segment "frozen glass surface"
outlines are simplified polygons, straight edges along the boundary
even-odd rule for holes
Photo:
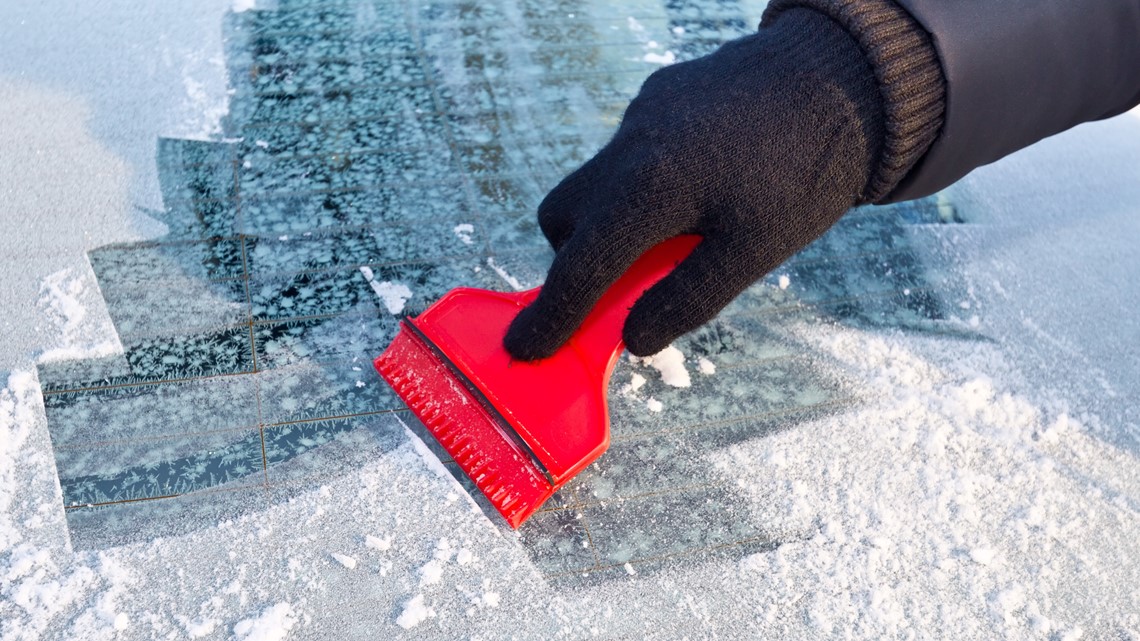
[[[87,548],[175,532],[234,514],[368,464],[406,440],[406,423],[484,507],[486,503],[371,368],[370,360],[390,342],[402,316],[417,313],[453,286],[507,289],[539,285],[553,256],[535,222],[535,208],[550,188],[604,145],[644,78],[668,59],[691,59],[755,28],[764,2],[728,0],[629,0],[624,2],[279,0],[274,7],[231,14],[225,25],[232,93],[224,137],[214,141],[159,139],[158,164],[168,235],[155,241],[102,247],[88,256],[125,352],[106,358],[44,364],[40,376],[73,542]],[[942,330],[946,295],[957,287],[936,258],[917,251],[914,239],[935,227],[961,222],[952,204],[937,197],[914,203],[853,211],[831,231],[740,297],[715,322],[679,340],[694,383],[683,390],[666,385],[647,366],[622,359],[611,382],[611,451],[567,486],[521,529],[517,542],[552,581],[608,581],[665,567],[775,548],[784,540],[754,524],[729,472],[709,468],[705,454],[860,402],[787,331],[789,321],[815,320]],[[716,366],[715,375],[698,374],[698,358]],[[636,375],[648,379],[636,392],[623,389]]]

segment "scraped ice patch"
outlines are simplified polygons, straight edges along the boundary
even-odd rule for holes
[[[662,54],[651,52],[645,53],[642,59],[644,62],[662,65],[670,65],[676,62],[676,57],[673,51],[666,51]]]
[[[357,567],[357,560],[350,556],[334,552],[331,555],[338,563],[351,571]]]
[[[673,387],[682,388],[691,387],[691,378],[684,364],[685,356],[676,346],[670,345],[658,353],[648,358],[648,364],[659,372],[664,383]]]
[[[360,266],[360,271],[390,314],[397,315],[403,311],[407,300],[413,296],[413,292],[404,284],[387,281],[379,281],[375,280],[373,271],[368,266]]]
[[[472,234],[474,233],[474,225],[467,223],[466,223],[456,225],[453,229],[453,231],[456,235],[464,244],[469,245],[473,244]]]
[[[234,635],[240,641],[284,641],[297,622],[297,617],[291,604],[287,602],[280,602],[267,608],[257,617],[239,621],[234,627]]]
[[[396,620],[397,625],[406,630],[412,629],[433,615],[433,611],[425,605],[425,600],[423,594],[418,594],[406,603],[401,613]]]
[[[716,374],[716,365],[707,358],[701,356],[698,360],[698,369],[703,375],[710,376]]]
[[[524,289],[520,282],[513,276],[500,266],[496,264],[493,257],[488,257],[486,261],[489,267],[491,267],[501,279],[505,282],[515,291],[520,291]]]

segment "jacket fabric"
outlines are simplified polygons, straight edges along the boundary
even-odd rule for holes
[[[794,4],[825,12],[856,33],[873,65],[876,51],[897,48],[893,33],[876,33],[850,16],[887,3],[903,8],[928,35],[940,67],[944,95],[937,134],[880,202],[892,202],[927,196],[953,183],[977,167],[988,164],[1037,141],[1082,123],[1114,116],[1140,104],[1140,0],[794,0]],[[776,11],[793,2],[773,0],[766,13]],[[907,88],[894,87],[894,94],[907,94]],[[920,86],[909,90],[930,93]]]

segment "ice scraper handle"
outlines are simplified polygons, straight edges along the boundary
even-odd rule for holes
[[[620,353],[624,346],[622,335],[624,324],[634,303],[647,290],[667,275],[688,256],[701,241],[701,237],[696,235],[682,235],[663,242],[653,247],[633,263],[630,268],[609,287],[582,323],[570,338],[564,349],[572,349],[599,371],[608,372],[614,358]]]

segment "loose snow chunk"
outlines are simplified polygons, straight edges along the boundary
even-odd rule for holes
[[[391,547],[392,537],[389,536],[382,539],[371,535],[366,535],[365,542],[366,547],[380,551],[388,551]]]
[[[472,234],[474,233],[474,226],[468,223],[464,223],[454,226],[453,231],[465,245],[469,245],[473,244]]]
[[[184,628],[187,634],[191,638],[200,638],[212,634],[217,626],[218,620],[211,618],[201,617],[184,623]]]
[[[790,285],[790,278],[786,275],[780,275],[778,279],[778,285],[781,290],[786,290]]]
[[[421,585],[430,585],[439,583],[443,572],[443,564],[437,559],[429,562],[420,568],[420,573],[421,577],[420,582]]]
[[[704,357],[700,357],[698,363],[698,370],[705,375],[712,375],[716,373],[716,365]]]
[[[416,626],[434,614],[432,610],[424,605],[424,596],[421,594],[414,597],[406,603],[402,612],[396,620],[397,625],[407,630]]]
[[[350,570],[355,569],[357,565],[357,562],[355,558],[345,555],[337,553],[332,553],[331,556],[344,567]]]
[[[623,396],[630,397],[634,395],[646,382],[645,377],[637,373],[633,373],[630,382],[624,386],[622,388],[620,392]]]
[[[647,406],[650,411],[655,413],[663,411],[663,403],[654,398],[650,397],[647,402]]]
[[[644,62],[663,65],[668,65],[673,64],[676,60],[675,54],[671,51],[667,51],[663,54],[659,54],[654,52],[647,52],[643,57]]]
[[[254,9],[256,5],[255,0],[233,0],[231,7],[234,13],[242,13]]]
[[[974,548],[969,553],[972,560],[977,563],[984,566],[989,566],[992,562],[996,555],[996,551],[994,549],[986,548]]]
[[[684,354],[674,346],[670,345],[650,358],[649,364],[661,374],[662,381],[671,386],[682,388],[691,386],[691,378],[684,364]]]
[[[256,618],[243,620],[237,623],[234,628],[234,634],[241,641],[283,641],[296,623],[297,618],[290,603],[280,602],[267,608]]]
[[[473,558],[473,554],[468,549],[464,548],[457,553],[456,562],[461,566],[465,565],[471,562]]]
[[[488,591],[483,594],[482,600],[483,604],[489,607],[498,607],[501,600],[499,593],[491,591]]]
[[[372,271],[368,266],[360,266],[360,271],[386,308],[393,315],[401,313],[407,300],[412,297],[413,293],[406,285],[384,281],[377,282]]]
[[[637,574],[636,570],[635,570],[631,564],[627,562],[627,563],[624,564],[624,568],[627,573],[628,574],[632,576]]]
[[[113,626],[116,631],[121,631],[126,630],[129,626],[129,616],[125,613],[118,613],[115,617],[113,622]]]

